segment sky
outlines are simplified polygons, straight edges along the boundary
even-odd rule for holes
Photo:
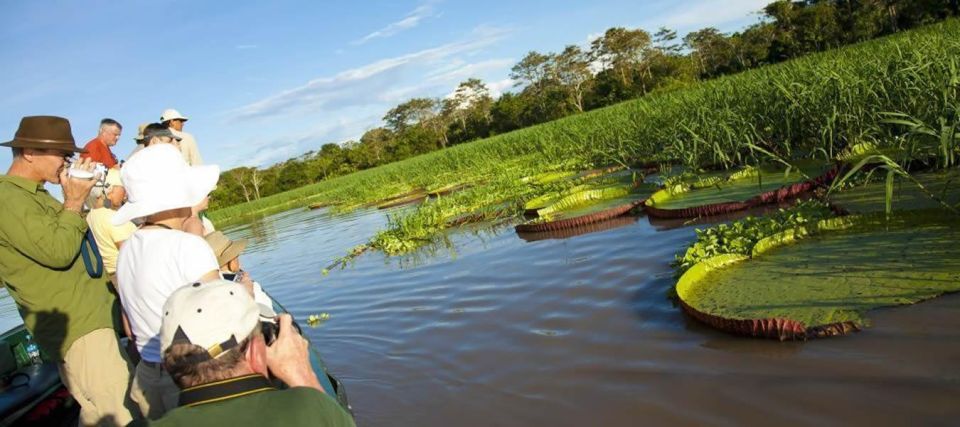
[[[195,135],[205,163],[219,164],[223,170],[239,166],[265,166],[318,149],[322,144],[357,139],[367,130],[382,125],[381,118],[391,108],[412,97],[445,97],[461,82],[474,76],[484,81],[495,95],[513,89],[508,70],[529,51],[558,52],[570,44],[585,45],[611,27],[642,28],[652,33],[664,25],[681,34],[712,26],[729,33],[760,21],[758,11],[771,0],[592,0],[456,1],[452,0],[342,1],[125,1],[7,1],[0,17],[0,142],[12,139],[21,117],[31,115],[56,115],[68,118],[79,146],[95,137],[100,119],[110,116],[125,125],[120,142],[112,151],[123,159],[133,150],[137,124],[158,120],[162,110],[173,107],[189,118],[184,130]],[[10,150],[0,148],[0,169],[10,167]]]

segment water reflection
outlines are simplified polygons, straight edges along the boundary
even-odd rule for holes
[[[15,302],[8,292],[6,288],[0,288],[0,333],[7,331],[22,324],[23,322],[20,316]]]
[[[596,223],[556,231],[536,232],[517,232],[519,237],[528,242],[534,242],[539,240],[552,239],[565,239],[582,235],[610,230],[634,224],[640,217],[636,215],[625,215]]]

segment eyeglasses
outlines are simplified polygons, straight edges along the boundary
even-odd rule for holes
[[[70,161],[74,157],[75,153],[74,152],[64,151],[52,149],[46,149],[42,151],[46,154],[50,154],[55,155],[61,157],[66,161]]]

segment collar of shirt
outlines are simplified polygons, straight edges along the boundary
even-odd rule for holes
[[[26,190],[34,194],[40,191],[46,192],[45,188],[44,188],[42,183],[38,182],[25,178],[17,176],[4,175],[0,175],[0,182],[9,182]]]
[[[216,402],[266,391],[275,390],[275,388],[264,376],[257,374],[250,374],[243,376],[199,385],[183,389],[180,394],[179,399],[180,406],[193,406]]]

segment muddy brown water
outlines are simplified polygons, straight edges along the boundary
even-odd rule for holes
[[[643,217],[590,233],[520,238],[507,223],[493,229],[478,227],[452,231],[444,243],[408,256],[389,258],[375,252],[366,253],[348,267],[323,277],[320,270],[331,260],[366,240],[385,223],[384,211],[368,210],[335,217],[324,210],[297,210],[226,230],[231,237],[250,239],[243,266],[299,318],[326,312],[332,317],[318,327],[304,329],[321,351],[330,371],[344,382],[361,426],[452,426],[818,425],[957,425],[960,421],[960,296],[949,296],[910,307],[874,311],[872,327],[852,336],[797,343],[739,338],[712,330],[685,316],[667,296],[674,283],[669,262],[695,238],[694,227],[675,224],[655,226]]]
[[[242,263],[274,296],[303,321],[309,314],[330,313],[330,319],[316,328],[303,328],[321,351],[330,371],[345,383],[359,426],[434,426],[837,425],[960,425],[960,295],[950,295],[912,306],[874,311],[870,328],[851,336],[796,343],[739,338],[712,330],[683,315],[667,296],[674,283],[669,261],[695,238],[694,225],[687,221],[624,218],[586,230],[549,234],[516,234],[511,223],[452,231],[441,244],[404,257],[389,258],[369,251],[345,269],[320,274],[327,263],[368,238],[385,223],[385,212],[373,209],[337,216],[322,210],[287,212],[225,230],[231,237],[251,240]],[[21,323],[12,299],[0,288],[0,329],[6,330]]]

